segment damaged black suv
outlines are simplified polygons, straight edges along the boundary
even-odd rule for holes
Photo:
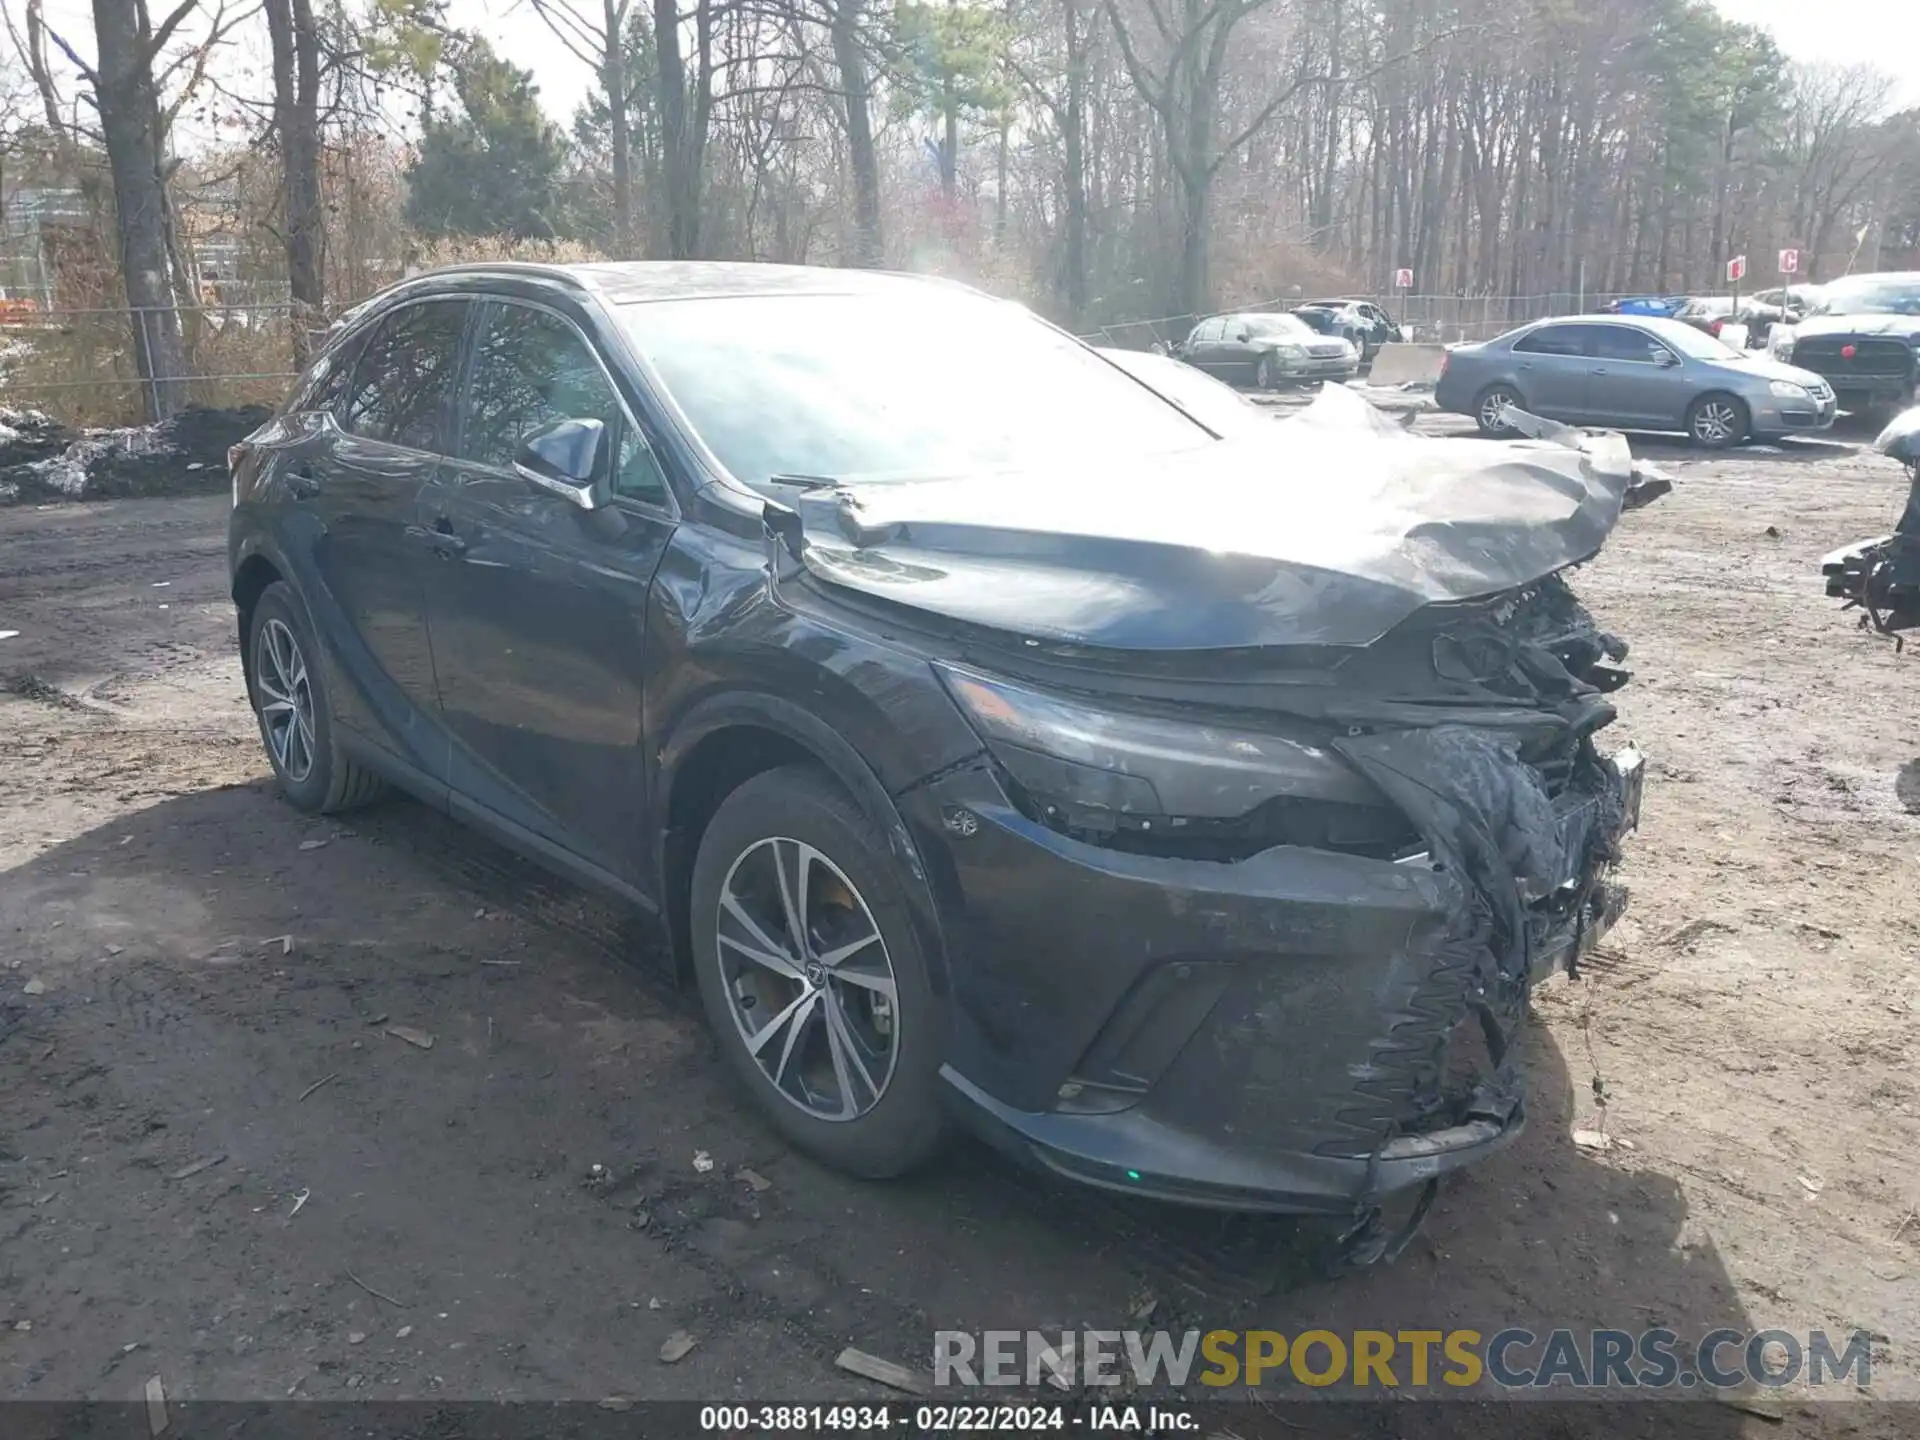
[[[1126,371],[1017,307],[944,282],[846,271],[706,264],[461,268],[409,280],[346,317],[280,414],[234,451],[231,565],[249,691],[280,787],[297,808],[331,811],[396,785],[557,868],[659,913],[739,1080],[791,1142],[858,1175],[894,1175],[929,1155],[949,1117],[1081,1181],[1194,1203],[1358,1218],[1511,1140],[1525,1116],[1518,1045],[1533,977],[1574,959],[1613,922],[1624,895],[1607,877],[1639,809],[1639,755],[1600,751],[1626,646],[1596,628],[1561,577],[1615,526],[1634,477],[1617,435],[1503,443],[1415,438],[1342,390],[1267,433],[1223,438]],[[940,337],[905,358],[901,334]]]

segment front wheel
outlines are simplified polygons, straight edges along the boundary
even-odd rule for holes
[[[1744,403],[1734,396],[1722,393],[1714,393],[1697,398],[1689,408],[1686,417],[1687,432],[1693,441],[1704,448],[1721,449],[1737,444],[1746,437],[1750,428],[1750,415]]]
[[[1261,355],[1256,367],[1255,380],[1257,388],[1264,390],[1273,390],[1278,388],[1280,381],[1278,366],[1275,356],[1271,352]]]
[[[730,1068],[777,1130],[796,1147],[839,1169],[871,1179],[901,1174],[929,1158],[943,1136],[939,1072],[944,1055],[945,1015],[909,912],[905,877],[872,822],[824,773],[801,765],[769,771],[750,779],[723,802],[701,840],[692,878],[691,906],[695,967],[704,1007]]]

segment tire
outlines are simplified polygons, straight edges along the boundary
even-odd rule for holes
[[[707,1016],[730,1069],[786,1141],[834,1168],[865,1178],[895,1177],[926,1161],[939,1147],[945,1127],[939,1072],[945,1053],[946,1008],[930,983],[928,962],[909,917],[909,884],[871,820],[823,772],[796,765],[755,775],[725,799],[702,836],[690,886],[694,967]],[[788,893],[798,897],[806,953],[796,960]],[[757,1058],[748,1030],[764,1036]],[[768,953],[786,969],[750,957]]]
[[[339,747],[318,648],[301,605],[286,582],[275,582],[260,595],[249,616],[247,641],[249,698],[260,728],[262,741],[282,794],[293,807],[308,814],[332,813],[364,805],[384,795],[386,786],[376,775],[346,757]]]
[[[1751,427],[1750,412],[1744,403],[1735,396],[1722,392],[1711,392],[1694,400],[1686,412],[1685,423],[1689,437],[1695,445],[1710,449],[1728,448],[1746,439]]]
[[[1475,399],[1473,414],[1477,427],[1483,435],[1495,438],[1507,438],[1520,433],[1502,418],[1500,412],[1509,407],[1520,408],[1523,404],[1522,398],[1512,386],[1497,384],[1487,388]]]
[[[1262,355],[1257,364],[1255,374],[1255,384],[1258,389],[1271,391],[1278,388],[1280,383],[1275,358],[1270,352]]]

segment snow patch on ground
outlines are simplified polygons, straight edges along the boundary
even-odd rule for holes
[[[77,498],[85,493],[89,477],[81,453],[85,442],[77,442],[64,453],[47,459],[27,464],[23,469],[34,479],[49,489],[71,498]]]
[[[271,412],[258,406],[224,409],[191,408],[159,424],[74,431],[38,411],[0,406],[0,504],[38,498],[65,500],[148,494],[164,494],[220,488],[225,481],[225,458],[229,447],[265,422]]]

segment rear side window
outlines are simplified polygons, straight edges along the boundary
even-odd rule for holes
[[[353,376],[354,360],[359,348],[355,342],[350,341],[336,347],[316,361],[301,384],[289,409],[291,413],[329,412],[338,417],[341,405]]]
[[[512,465],[521,438],[532,430],[563,419],[600,419],[616,446],[611,486],[616,494],[665,505],[666,485],[649,447],[626,421],[624,408],[603,366],[581,332],[559,316],[529,306],[492,302],[481,318],[464,409],[463,458],[504,469]]]
[[[1192,343],[1205,343],[1219,340],[1223,334],[1225,323],[1224,319],[1216,318],[1201,322],[1191,337]]]
[[[1586,353],[1586,332],[1589,327],[1579,326],[1545,326],[1531,332],[1515,342],[1512,348],[1519,352],[1536,354],[1579,357]]]
[[[443,451],[458,368],[462,335],[469,306],[466,300],[435,300],[410,304],[380,321],[362,349],[354,374],[354,387],[340,423],[349,433],[417,450]]]

